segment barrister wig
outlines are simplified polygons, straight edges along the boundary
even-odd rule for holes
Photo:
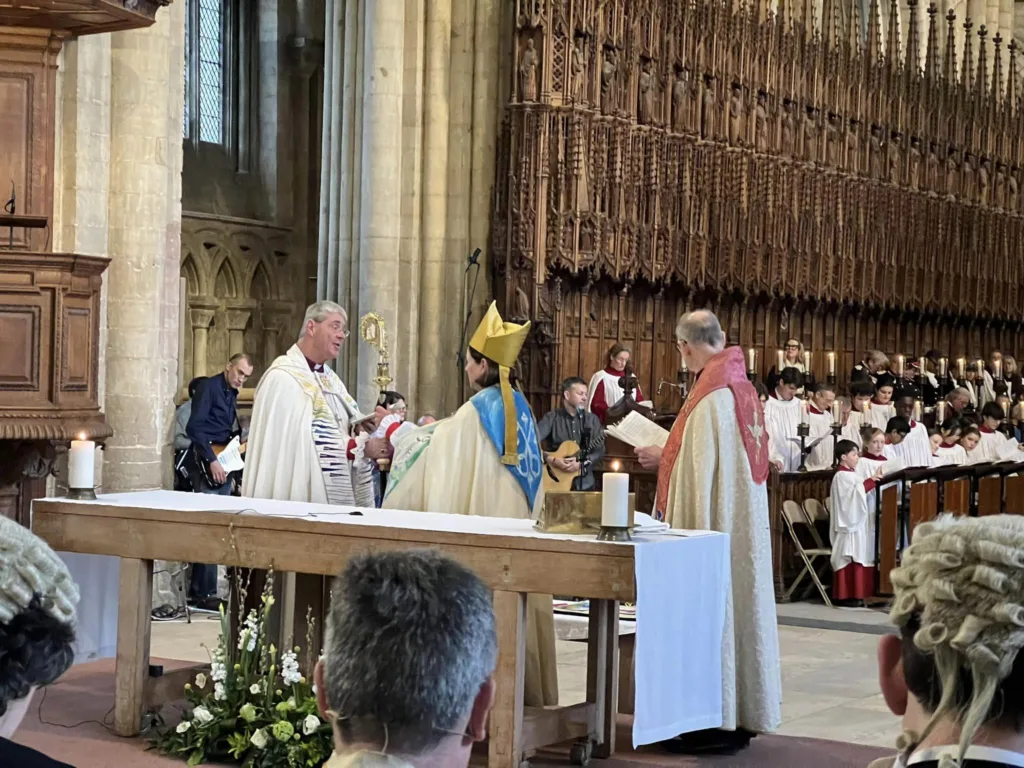
[[[916,527],[911,546],[904,551],[901,566],[891,573],[895,595],[890,619],[903,630],[903,673],[910,691],[932,715],[922,734],[903,733],[897,747],[908,754],[944,719],[957,720],[961,734],[958,757],[943,756],[938,768],[957,768],[981,727],[993,722],[1019,731],[1024,723],[1024,661],[1018,658],[1024,640],[1024,517],[1005,515],[971,519],[946,515]]]

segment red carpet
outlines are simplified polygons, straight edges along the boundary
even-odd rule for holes
[[[40,750],[56,759],[81,768],[109,768],[171,766],[183,767],[185,763],[145,751],[148,742],[143,738],[123,739],[106,729],[99,721],[111,722],[114,690],[112,659],[75,667],[44,694],[38,691],[26,718],[15,737],[16,741]],[[702,766],[726,768],[864,768],[874,759],[889,753],[882,749],[839,742],[780,736],[761,736],[753,740],[750,747],[734,756],[693,758],[669,755],[656,746],[645,747],[635,752],[631,750],[629,724],[621,722],[618,736],[620,751],[613,759],[592,761],[591,768],[625,768],[631,766]],[[539,768],[569,765],[567,750],[550,750],[530,761]],[[174,707],[166,707],[164,713],[168,720],[174,719]],[[173,667],[179,663],[154,661]],[[41,721],[39,705],[42,700]]]

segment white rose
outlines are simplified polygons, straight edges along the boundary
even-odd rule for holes
[[[214,719],[213,715],[203,706],[198,706],[193,712],[193,719],[197,721],[200,724],[206,724],[210,722]]]
[[[205,687],[207,680],[206,675],[202,673],[198,673],[195,679],[195,683],[197,687],[201,689]]]
[[[255,683],[250,686],[250,693],[255,695],[260,693],[260,687],[258,683]]]
[[[251,743],[259,749],[264,749],[268,743],[268,739],[267,735],[263,729],[259,729],[253,733],[250,739]]]
[[[306,735],[311,735],[315,733],[320,726],[320,721],[315,715],[308,715],[303,722],[303,733]]]
[[[176,731],[178,734],[182,734],[189,730],[191,723],[187,720],[183,720],[176,726]]]

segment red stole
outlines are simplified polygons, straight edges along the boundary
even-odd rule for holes
[[[658,471],[657,502],[659,512],[664,513],[672,471],[680,450],[687,419],[697,404],[707,395],[727,387],[732,391],[739,430],[750,464],[753,481],[759,485],[767,480],[769,473],[768,435],[765,426],[763,407],[752,384],[748,381],[743,349],[738,346],[731,346],[712,358],[703,369],[683,407],[678,415],[662,453]]]

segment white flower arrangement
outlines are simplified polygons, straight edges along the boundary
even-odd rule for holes
[[[217,647],[211,654],[210,676],[198,673],[193,685],[185,685],[185,697],[190,709],[174,728],[160,729],[153,745],[161,752],[187,760],[189,764],[233,762],[251,768],[287,768],[323,765],[333,750],[333,728],[318,717],[315,693],[301,667],[301,649],[297,647],[278,655],[277,649],[266,641],[266,628],[272,604],[272,574],[268,574],[260,611],[252,610],[241,623],[237,642],[231,638],[229,617],[221,609],[221,634]],[[312,628],[307,639],[307,646],[311,644]],[[306,619],[312,627],[311,615]]]

